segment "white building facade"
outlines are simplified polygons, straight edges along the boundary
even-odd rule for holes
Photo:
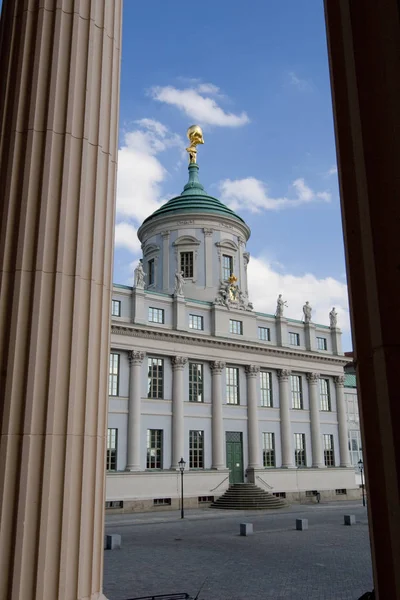
[[[341,352],[341,333],[335,323],[332,327],[314,324],[311,317],[302,322],[288,318],[278,310],[278,316],[255,312],[248,295],[247,276],[249,228],[241,218],[216,199],[208,196],[198,179],[198,164],[189,164],[189,181],[181,195],[169,201],[144,222],[137,233],[142,244],[143,262],[136,271],[134,287],[114,285],[112,304],[107,466],[107,507],[126,511],[178,505],[180,492],[179,460],[187,461],[184,479],[185,506],[196,506],[208,503],[225,492],[230,483],[251,482],[268,491],[293,501],[311,500],[317,490],[323,499],[353,498],[359,496],[349,450],[348,421],[344,385],[344,367],[349,360]]]

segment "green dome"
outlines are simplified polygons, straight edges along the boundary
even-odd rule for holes
[[[171,199],[142,222],[142,226],[147,223],[153,218],[161,215],[165,216],[184,213],[211,213],[236,219],[245,224],[244,220],[215,197],[209,196],[200,182],[198,175],[199,167],[195,162],[189,165],[189,180],[180,196],[175,197]]]

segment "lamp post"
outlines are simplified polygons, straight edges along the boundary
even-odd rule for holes
[[[182,457],[178,464],[181,474],[181,517],[183,520],[184,516],[184,488],[183,479],[186,463]]]
[[[363,504],[364,508],[366,505],[364,489],[363,467],[363,462],[361,458],[358,462],[358,466],[361,477],[362,496]]]

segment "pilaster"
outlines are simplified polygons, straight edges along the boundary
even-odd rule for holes
[[[169,293],[170,281],[170,251],[169,247],[170,239],[170,230],[166,230],[161,232],[162,240],[162,247],[163,251],[162,260],[163,269],[162,278],[162,288],[165,293]]]
[[[248,456],[249,468],[260,468],[259,434],[258,419],[258,408],[257,379],[260,371],[260,367],[252,364],[253,365],[246,365],[245,370],[247,378],[247,411],[248,417],[247,421],[248,429]]]
[[[307,350],[311,351],[315,351],[316,349],[316,327],[313,323],[309,322],[305,322],[304,325],[305,345]]]
[[[133,323],[138,324],[147,324],[148,320],[148,317],[145,300],[145,291],[143,288],[139,288],[135,287],[132,292],[132,319]]]
[[[343,354],[342,349],[342,337],[341,330],[337,327],[330,328],[331,335],[332,353],[336,355],[341,355]]]
[[[205,247],[204,254],[205,252],[205,284],[206,288],[212,288],[215,284],[213,280],[213,244],[212,246],[213,238],[213,229],[209,228],[203,228],[204,235],[204,239]]]
[[[171,469],[179,469],[179,462],[184,453],[184,383],[183,372],[188,360],[186,357],[180,356],[175,356],[171,358],[173,374],[172,391],[172,460]]]
[[[291,371],[287,369],[281,369],[277,371],[279,383],[280,416],[281,441],[282,457],[282,468],[294,468],[293,444],[292,437],[290,414],[290,401],[289,378],[291,374]]]
[[[174,294],[173,299],[173,325],[174,329],[179,330],[187,330],[188,326],[188,317],[186,307],[186,302],[184,296],[179,296],[181,295]]]
[[[334,378],[336,389],[336,397],[338,421],[339,437],[340,463],[342,467],[352,467],[351,463],[348,443],[348,432],[347,419],[346,406],[344,394],[344,376],[341,375]]]
[[[320,429],[319,382],[320,374],[318,373],[312,372],[307,374],[307,379],[309,387],[310,416],[311,424],[312,461],[312,467],[321,468],[325,467],[323,453],[321,433]]]
[[[287,319],[277,316],[276,319],[276,331],[277,345],[282,347],[283,346],[287,346],[288,344],[288,336],[287,323]]]

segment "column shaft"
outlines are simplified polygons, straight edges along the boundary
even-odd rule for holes
[[[139,471],[141,468],[140,460],[141,438],[141,368],[144,357],[144,352],[138,351],[131,351],[129,354],[130,370],[129,393],[128,416],[127,456],[127,462],[126,471]]]
[[[3,0],[0,37],[0,132],[1,229],[0,250],[0,372],[2,438],[0,444],[0,561],[1,565],[0,598],[40,600],[100,599],[102,586],[105,483],[105,448],[114,218],[117,148],[122,0],[76,0]]]
[[[312,454],[312,466],[320,468],[325,466],[323,453],[322,442],[320,427],[320,417],[319,394],[318,384],[320,375],[317,373],[308,373],[307,378],[309,385],[310,418],[311,422],[311,432]]]
[[[212,468],[217,469],[221,469],[225,468],[224,453],[224,434],[223,421],[222,398],[222,372],[225,367],[225,363],[220,361],[211,362],[212,380]]]
[[[260,468],[259,436],[258,417],[257,386],[257,379],[260,369],[257,365],[253,365],[246,366],[247,384],[247,391],[248,441],[248,464],[249,468]]]
[[[279,385],[280,415],[281,443],[282,457],[282,468],[294,468],[293,449],[290,415],[290,404],[289,381],[290,371],[286,369],[278,370]]]
[[[187,362],[187,357],[177,356],[172,357],[173,378],[172,397],[172,460],[171,469],[180,469],[178,464],[184,453],[184,381],[183,377],[184,367]]]
[[[340,465],[343,467],[351,467],[348,436],[346,406],[344,394],[344,375],[335,377],[337,410],[338,419],[339,437],[340,459]]]

